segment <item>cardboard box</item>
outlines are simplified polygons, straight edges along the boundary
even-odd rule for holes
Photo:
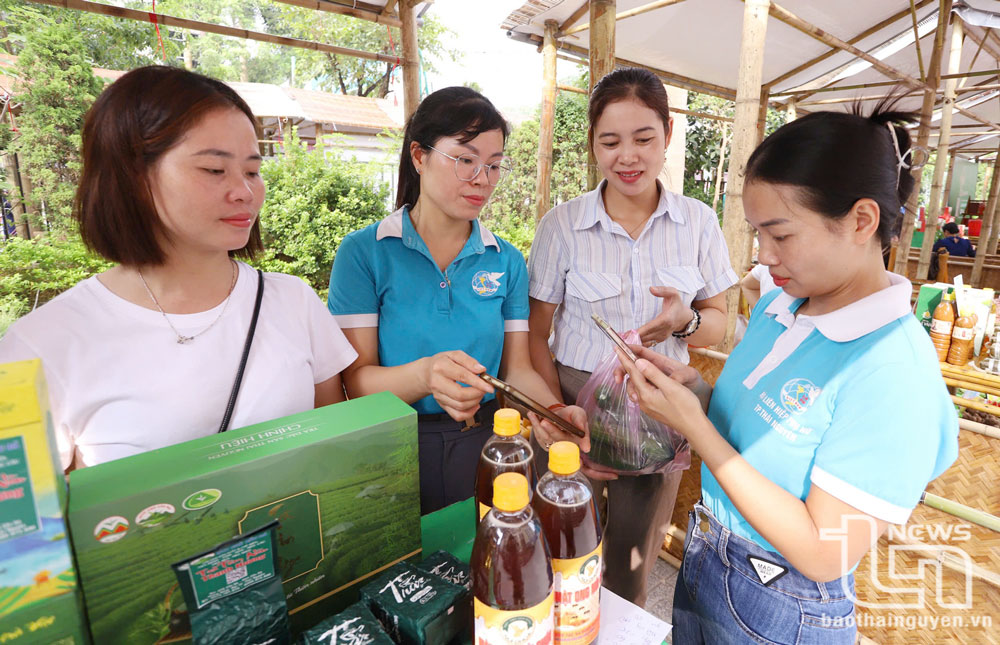
[[[65,480],[60,466],[48,409],[48,397],[40,360],[0,364],[0,642],[13,645],[42,644],[72,645],[87,642],[81,600],[65,525]]]
[[[952,291],[953,286],[946,283],[921,284],[918,294],[914,309],[914,314],[918,320],[929,334],[931,325],[931,320],[935,309],[940,302],[943,294]]]
[[[419,483],[417,453],[417,418],[413,409],[387,392],[164,448],[73,472],[70,481],[70,522],[93,638],[102,645],[183,642],[189,638],[188,616],[169,565],[273,519],[279,519],[279,561],[294,634],[298,633],[356,601],[364,576],[420,552]]]

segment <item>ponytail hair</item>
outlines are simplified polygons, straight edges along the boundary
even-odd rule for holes
[[[410,151],[411,143],[415,141],[425,150],[435,145],[440,138],[456,136],[461,143],[465,143],[488,131],[501,130],[505,143],[509,132],[509,126],[494,105],[483,95],[467,87],[456,86],[441,89],[425,97],[406,123],[400,161],[397,189],[396,208],[415,205],[420,195],[420,178],[413,163]]]
[[[916,121],[916,114],[893,109],[899,98],[888,96],[878,103],[869,116],[862,116],[859,103],[850,113],[834,112],[815,112],[786,124],[765,139],[751,155],[747,163],[745,177],[746,183],[761,182],[798,187],[804,206],[833,220],[843,218],[860,198],[874,199],[880,210],[878,236],[884,247],[890,245],[894,235],[898,234],[901,222],[901,211],[916,184],[910,170],[915,166],[910,135],[905,125]]]

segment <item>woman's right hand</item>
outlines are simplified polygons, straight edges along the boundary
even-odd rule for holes
[[[493,387],[477,376],[487,369],[467,353],[457,350],[452,350],[439,353],[424,359],[423,379],[424,387],[448,415],[457,421],[464,421],[472,418],[479,408],[482,397],[494,391]]]

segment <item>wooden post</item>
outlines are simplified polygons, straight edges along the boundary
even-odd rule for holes
[[[616,0],[589,0],[590,19],[589,64],[589,81],[591,93],[596,84],[605,76],[615,69],[615,20]],[[596,161],[592,149],[588,151],[588,188],[592,190],[596,187],[600,179],[600,172],[596,165]]]
[[[397,9],[401,25],[401,36],[403,51],[404,121],[407,121],[416,110],[420,102],[419,77],[419,57],[416,18],[412,0],[399,0]]]
[[[729,251],[731,264],[739,275],[749,267],[752,230],[744,218],[742,198],[746,163],[757,142],[757,124],[760,108],[762,72],[765,40],[770,0],[746,0],[744,12],[737,93],[726,197],[723,220],[723,232]],[[728,320],[722,351],[729,353],[734,345],[734,335],[739,305],[740,289],[730,289],[727,293]]]
[[[927,280],[932,248],[938,225],[938,217],[941,211],[942,182],[946,165],[944,160],[948,153],[951,125],[956,93],[957,79],[948,79],[946,82],[944,100],[942,108],[937,153],[928,211],[926,219],[924,238],[917,269],[916,279]],[[963,36],[962,20],[956,15],[952,22],[952,31],[948,73],[952,74],[957,73],[960,67]]]
[[[722,141],[720,146],[719,163],[716,172],[716,177],[712,208],[717,213],[717,207],[720,195],[725,167],[725,162],[727,149],[729,142],[729,128],[727,123],[722,123]]]
[[[984,262],[987,254],[988,242],[996,225],[998,193],[1000,193],[1000,158],[1000,146],[998,146],[998,153],[993,166],[993,172],[990,184],[985,214],[979,238],[979,242],[970,279],[970,285],[974,287],[980,287]]]
[[[947,23],[945,20],[939,20],[928,67],[928,86],[925,90],[916,140],[916,147],[926,148],[929,140],[932,119],[941,73],[941,60]],[[907,202],[904,215],[894,264],[890,265],[890,270],[904,277],[908,276],[908,259],[914,228],[914,220],[917,214],[922,180],[922,168],[911,171],[914,181],[914,188]],[[939,7],[940,17],[949,15],[951,7],[951,0],[940,0]]]
[[[550,188],[553,160],[554,121],[557,70],[556,47],[556,33],[558,29],[558,22],[548,19],[545,23],[545,38],[543,46],[543,82],[538,145],[538,163],[536,181],[536,218],[540,220],[550,207]]]

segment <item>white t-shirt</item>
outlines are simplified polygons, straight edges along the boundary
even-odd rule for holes
[[[760,297],[763,297],[766,293],[778,287],[769,273],[769,268],[767,265],[757,264],[751,269],[750,274],[760,283]]]
[[[63,467],[68,467],[77,451],[84,465],[92,465],[216,433],[224,414],[248,331],[257,290],[256,270],[241,262],[228,309],[210,330],[182,346],[160,312],[144,308],[115,295],[95,277],[88,278],[12,325],[0,342],[0,363],[40,357],[50,392],[52,416]],[[337,375],[358,356],[316,294],[298,277],[266,272],[259,320],[230,426],[234,429],[314,408],[315,385]],[[169,317],[181,334],[192,335],[206,328],[222,312],[223,303],[209,311]]]

